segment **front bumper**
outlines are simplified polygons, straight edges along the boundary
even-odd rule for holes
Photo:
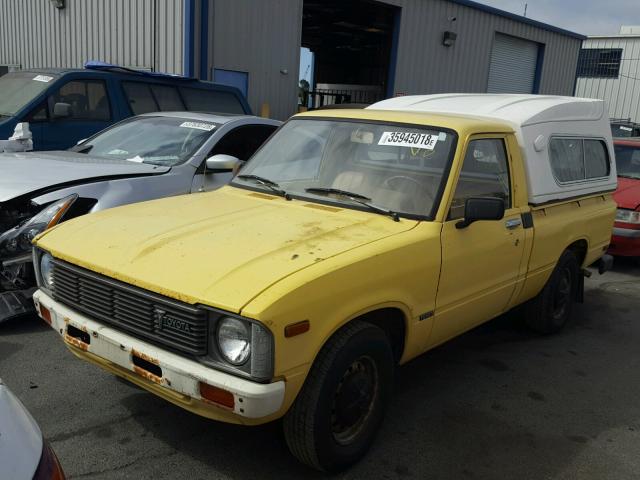
[[[618,227],[614,227],[613,234],[608,252],[613,255],[624,256],[640,256],[640,229],[634,229]]]
[[[187,410],[205,417],[226,422],[252,425],[266,422],[278,417],[283,405],[286,383],[282,380],[267,384],[260,384],[209,368],[197,362],[167,351],[90,319],[55,301],[42,290],[38,290],[33,296],[37,311],[42,312],[41,307],[45,307],[50,312],[52,328],[60,334],[68,348],[77,356],[130,381],[163,398]],[[209,402],[200,395],[200,382],[231,392],[234,398],[234,408],[228,408]],[[160,368],[161,376],[157,375],[134,364],[134,355]],[[82,340],[75,332],[85,332],[81,335],[87,342]]]

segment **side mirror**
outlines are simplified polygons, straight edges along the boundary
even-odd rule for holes
[[[467,198],[465,204],[464,219],[459,221],[455,225],[457,229],[465,228],[477,221],[486,220],[499,220],[504,217],[505,207],[504,200],[497,198]]]
[[[226,173],[235,172],[240,165],[240,160],[234,156],[223,154],[218,154],[206,159],[206,173]]]
[[[66,118],[70,117],[71,113],[71,105],[67,103],[62,102],[54,103],[53,114],[53,118]]]

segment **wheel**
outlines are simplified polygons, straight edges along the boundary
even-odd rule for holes
[[[390,399],[393,381],[394,361],[391,346],[385,333],[379,327],[359,321],[353,321],[337,332],[323,347],[314,363],[296,400],[284,419],[283,424],[286,441],[291,452],[301,462],[320,471],[334,472],[344,469],[357,461],[365,454],[377,433]]]
[[[548,281],[540,294],[526,304],[524,313],[527,326],[533,330],[545,334],[554,333],[562,329],[571,315],[577,291],[580,272],[578,261],[574,253],[567,249],[561,256]]]

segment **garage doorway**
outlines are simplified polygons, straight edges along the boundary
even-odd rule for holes
[[[493,44],[487,90],[488,93],[522,93],[527,94],[538,93],[539,85],[539,73],[542,62],[543,46],[535,42],[496,32]]]
[[[308,107],[315,108],[330,104],[355,103],[369,104],[385,98],[392,87],[395,64],[395,51],[397,47],[397,32],[399,27],[400,9],[383,3],[370,0],[304,0],[303,9],[302,40],[301,44],[313,53],[313,77],[309,90]]]

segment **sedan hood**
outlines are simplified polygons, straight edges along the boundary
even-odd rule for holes
[[[614,199],[620,208],[635,210],[640,206],[640,179],[634,179],[622,177],[618,177],[618,187],[614,195]]]
[[[385,215],[326,206],[299,200],[288,201],[282,198],[232,187],[225,187],[215,192],[169,198],[111,209],[68,221],[50,230],[37,240],[37,245],[61,259],[133,285],[192,304],[203,303],[229,311],[240,312],[244,305],[277,281],[311,265],[360,246],[413,228],[418,222],[405,219],[395,222]]]
[[[84,183],[91,180],[144,175],[158,174],[166,172],[170,168],[121,160],[107,159],[69,151],[54,151],[48,152],[4,153],[0,155],[0,203],[22,195],[49,190],[59,185],[68,185],[76,183]]]

